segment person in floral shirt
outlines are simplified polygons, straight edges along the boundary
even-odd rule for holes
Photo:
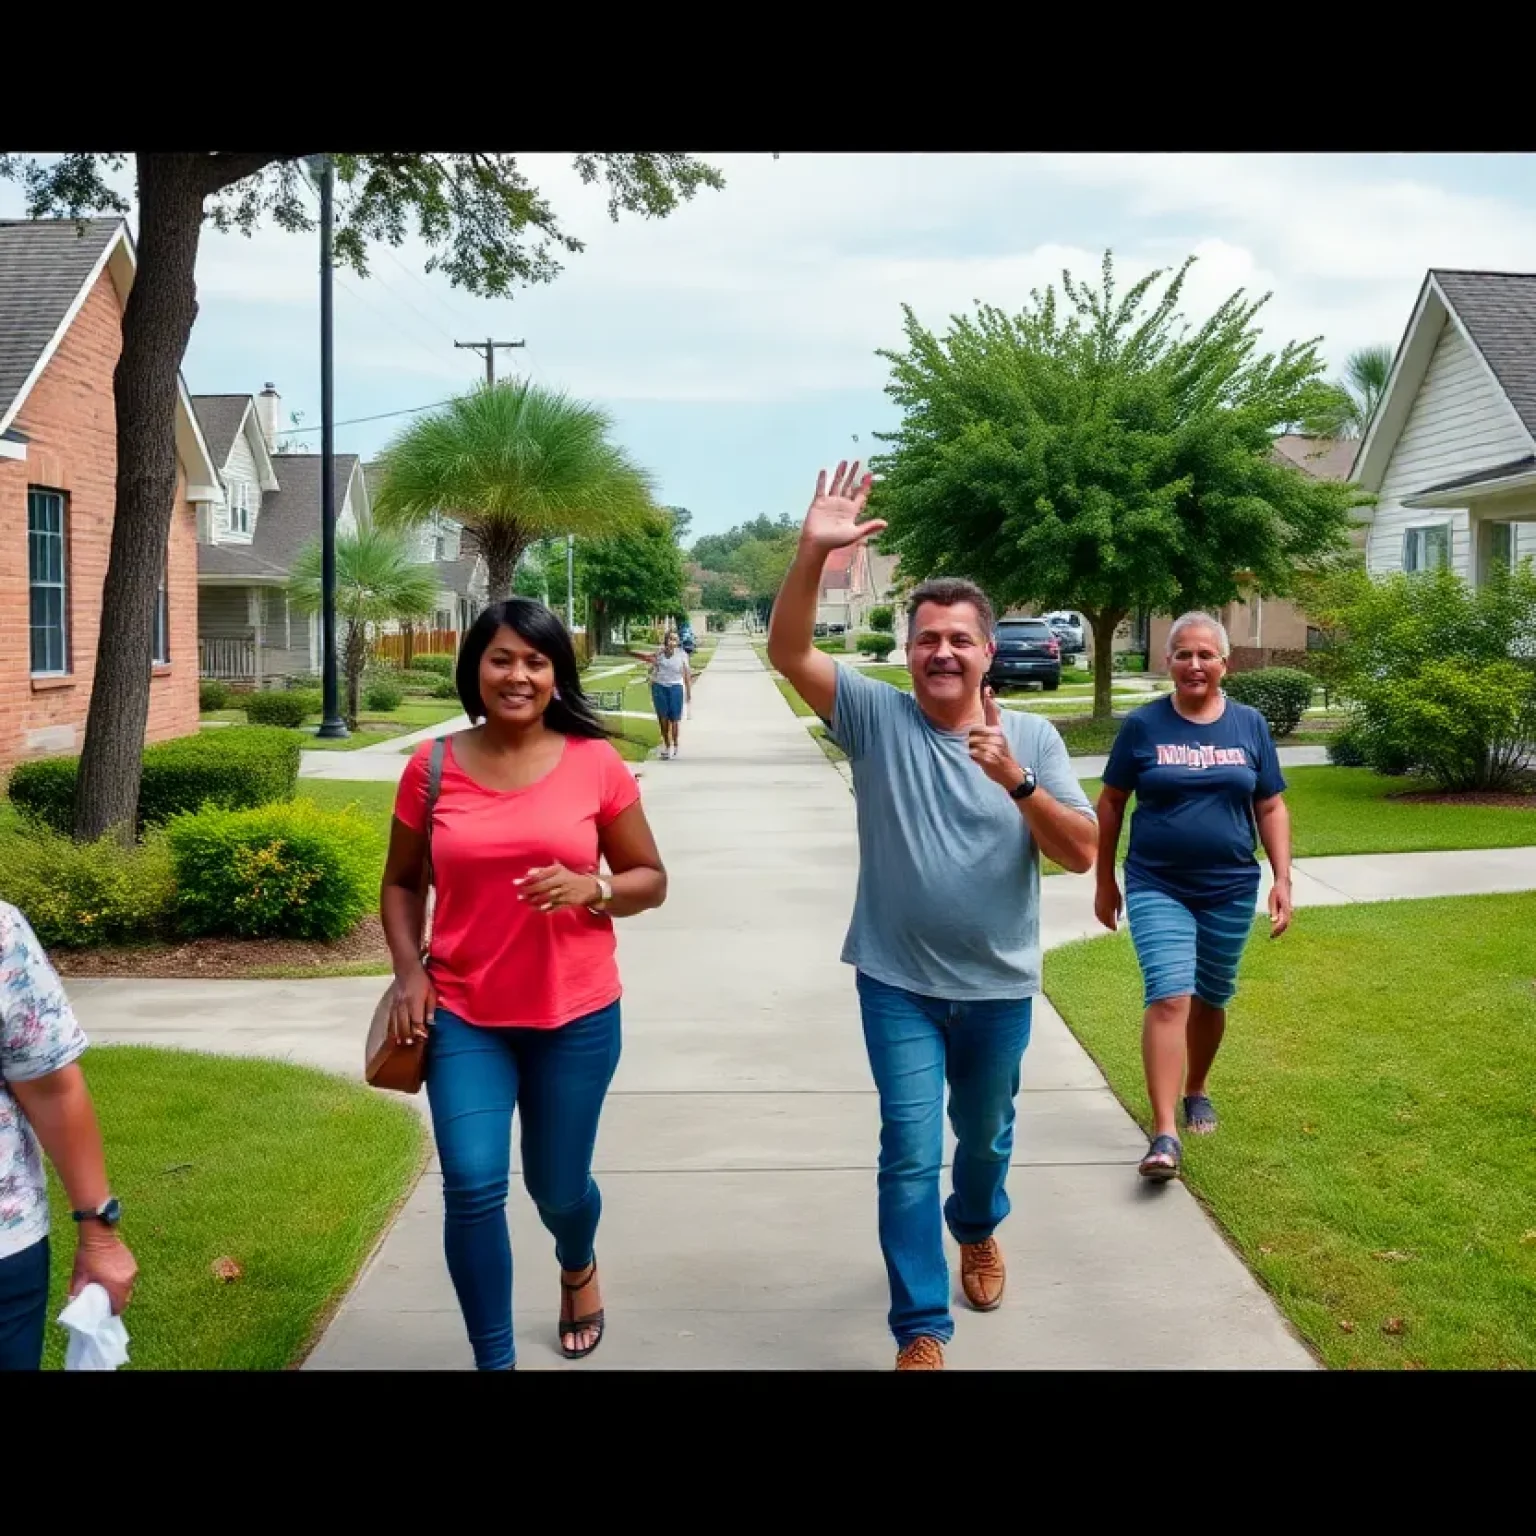
[[[43,1153],[52,1162],[71,1204],[79,1238],[69,1294],[97,1281],[109,1293],[114,1313],[122,1313],[130,1298],[138,1267],[118,1233],[120,1206],[108,1185],[102,1143],[93,1103],[78,1061],[87,1045],[59,978],[26,918],[14,907],[0,901],[0,1370],[38,1370],[42,1358],[50,1274],[49,1207]]]

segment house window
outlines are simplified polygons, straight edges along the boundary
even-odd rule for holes
[[[170,661],[169,620],[168,605],[168,570],[163,570],[157,594],[155,620],[153,662],[157,665],[167,665]]]
[[[67,562],[64,496],[57,492],[28,489],[28,529],[30,605],[30,667],[33,675],[65,675],[69,667],[67,624]]]
[[[1489,531],[1489,559],[1490,565],[1502,564],[1506,569],[1513,568],[1514,561],[1515,524],[1505,522],[1492,524]]]
[[[247,534],[251,533],[251,488],[248,482],[240,481],[231,481],[227,487],[227,497],[229,513],[229,527],[232,532]]]
[[[1449,565],[1451,550],[1451,531],[1448,522],[1434,525],[1406,529],[1404,537],[1403,568],[1405,572],[1414,573],[1439,569]]]

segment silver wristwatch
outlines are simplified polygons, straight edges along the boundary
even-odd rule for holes
[[[603,915],[612,899],[613,892],[611,883],[600,876],[595,876],[600,892],[599,900],[595,903],[589,905],[588,910],[594,915]]]

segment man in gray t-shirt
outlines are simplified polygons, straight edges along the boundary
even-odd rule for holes
[[[908,602],[910,694],[835,662],[812,643],[817,602],[827,555],[882,531],[880,521],[857,522],[873,482],[841,464],[829,488],[823,473],[802,530],[799,551],[775,602],[769,636],[769,658],[822,719],[853,764],[861,859],[856,904],[841,957],[855,968],[865,1039],[882,1104],[878,1227],[893,1298],[888,1321],[898,1346],[897,1369],[939,1369],[953,1329],[943,1237],[945,1224],[960,1246],[962,1289],[973,1308],[990,1311],[1001,1302],[1006,1272],[995,1232],[1010,1210],[1006,1189],[1021,1063],[1029,1038],[1033,997],[1040,990],[1039,861],[1042,852],[1076,873],[1091,869],[1096,851],[1096,823],[1058,732],[1043,717],[999,709],[984,681],[995,650],[992,605],[970,582],[936,579],[916,588]],[[957,1139],[951,1196],[940,1206],[945,1083]]]

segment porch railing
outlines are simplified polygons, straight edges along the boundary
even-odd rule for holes
[[[256,674],[256,643],[254,638],[200,637],[198,642],[200,678],[238,682],[253,681]]]

